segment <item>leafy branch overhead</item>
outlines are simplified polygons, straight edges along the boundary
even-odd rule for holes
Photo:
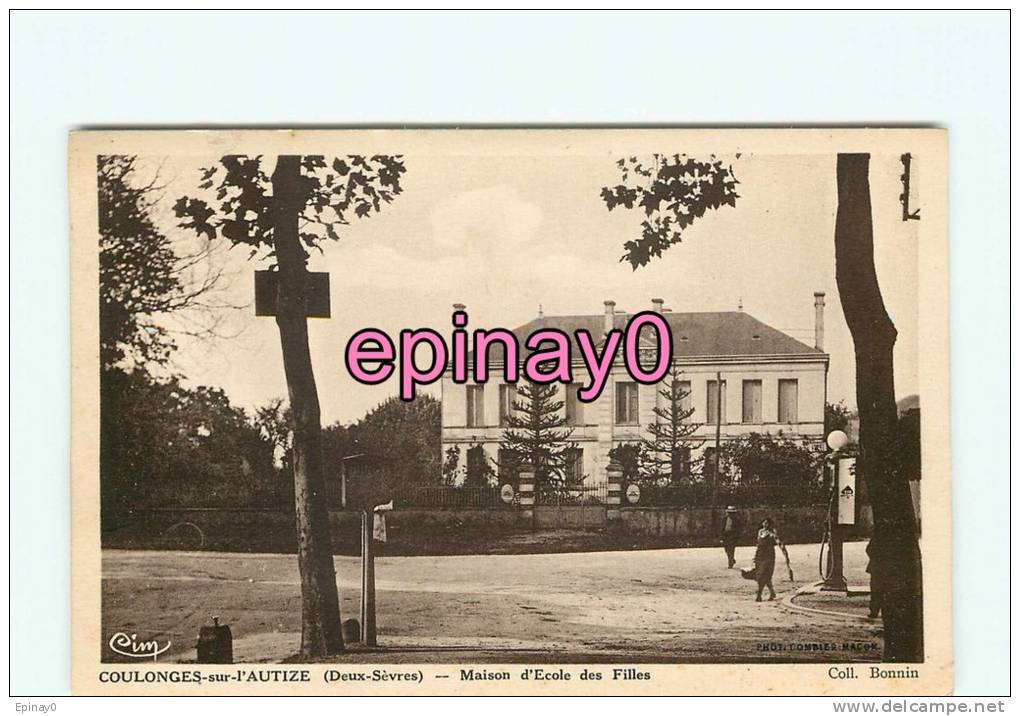
[[[318,248],[323,240],[340,241],[338,227],[348,225],[352,218],[364,218],[380,210],[402,192],[400,180],[405,168],[402,156],[374,155],[370,157],[354,155],[329,159],[320,155],[306,155],[301,158],[301,206],[299,212],[299,235],[305,249]],[[263,156],[230,155],[222,158],[219,164],[203,169],[199,188],[210,193],[207,197],[181,197],[173,207],[182,227],[212,238],[218,233],[233,243],[250,246],[252,258],[264,249],[267,256],[273,255],[272,218],[272,181]]]
[[[634,269],[647,264],[652,258],[660,256],[670,246],[681,242],[683,231],[710,209],[718,209],[723,206],[734,206],[738,197],[736,186],[738,182],[731,167],[712,156],[706,162],[678,154],[670,155],[654,154],[650,163],[635,156],[616,161],[621,173],[621,182],[615,186],[602,188],[601,197],[610,211],[618,207],[629,209],[640,208],[645,214],[640,238],[624,242],[625,253],[620,260],[629,262]]]

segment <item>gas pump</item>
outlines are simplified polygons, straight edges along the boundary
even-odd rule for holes
[[[856,458],[847,456],[842,452],[848,442],[848,438],[844,432],[837,430],[828,435],[827,443],[831,451],[826,458],[825,468],[830,488],[830,498],[827,513],[826,526],[819,558],[819,569],[823,582],[821,590],[847,592],[847,584],[843,571],[843,544],[847,528],[855,524],[856,506]],[[828,545],[828,559],[824,554]]]

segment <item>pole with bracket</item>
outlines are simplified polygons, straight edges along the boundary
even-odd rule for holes
[[[376,616],[373,521],[374,515],[371,510],[362,510],[362,589],[361,612],[361,638],[363,645],[370,647],[376,647]]]

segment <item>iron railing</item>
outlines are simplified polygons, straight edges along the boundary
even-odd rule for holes
[[[505,502],[501,494],[501,488],[493,486],[472,487],[460,486],[414,486],[400,489],[394,496],[394,507],[399,508],[417,507],[422,508],[496,509],[512,507],[515,501]]]
[[[608,483],[597,483],[595,484],[567,485],[545,485],[539,484],[536,490],[536,503],[544,505],[599,505],[606,504],[608,496]]]

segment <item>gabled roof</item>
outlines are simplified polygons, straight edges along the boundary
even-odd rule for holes
[[[666,312],[662,314],[670,326],[673,338],[674,358],[694,357],[724,356],[825,355],[822,351],[807,345],[743,312]],[[575,348],[574,331],[585,328],[600,345],[603,337],[604,315],[570,315],[566,316],[542,316],[514,329],[523,353],[526,354],[525,341],[530,334],[541,329],[557,329],[569,335]],[[489,350],[491,362],[501,362],[503,358],[502,346],[494,343]],[[614,320],[614,327],[624,330],[632,314],[617,313]],[[648,336],[651,332],[646,328],[641,335]]]

